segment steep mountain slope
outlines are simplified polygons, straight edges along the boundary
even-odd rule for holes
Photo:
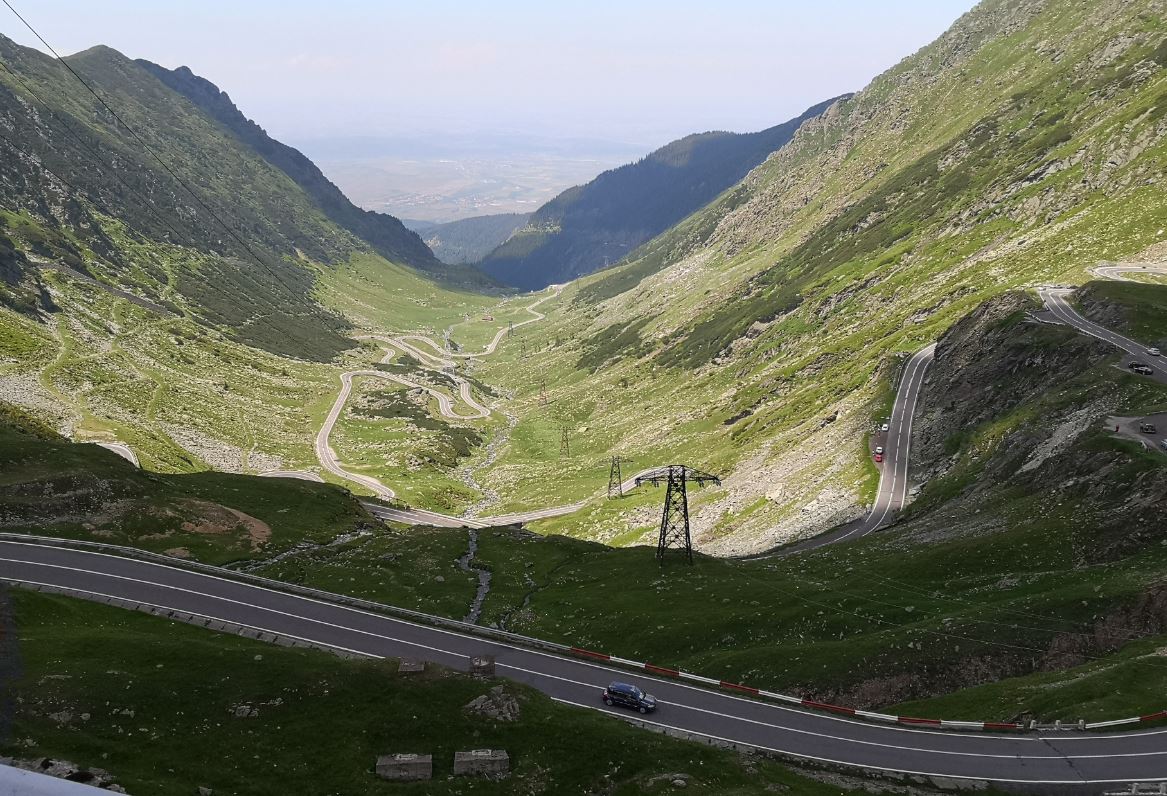
[[[1041,281],[1078,282],[1097,261],[1130,258],[1166,237],[1167,198],[1161,182],[1167,160],[1167,28],[1162,0],[1083,2],[1076,0],[985,0],[936,41],[800,128],[791,142],[718,200],[646,245],[626,264],[580,280],[563,293],[571,305],[527,344],[542,352],[528,362],[491,363],[484,376],[530,397],[515,437],[546,439],[558,423],[578,430],[578,463],[553,462],[529,448],[500,458],[491,485],[504,490],[523,484],[563,483],[565,471],[581,480],[578,492],[552,486],[561,499],[599,488],[606,473],[592,463],[614,452],[642,461],[683,460],[725,474],[724,489],[705,492],[695,510],[701,543],[710,551],[744,552],[812,533],[862,514],[877,475],[864,440],[885,409],[903,355],[937,339],[954,321],[992,295]],[[630,540],[653,522],[647,505],[599,506],[575,531],[596,538]],[[537,401],[541,379],[549,386],[551,409]]]
[[[415,233],[405,228],[399,220],[391,216],[358,208],[326,177],[315,164],[297,150],[273,139],[257,124],[243,115],[224,91],[184,66],[171,70],[139,58],[137,63],[163,83],[186,98],[233,133],[259,155],[286,174],[309,195],[329,219],[367,242],[388,259],[422,268],[434,268],[438,266],[432,253]]]
[[[568,189],[536,211],[527,225],[484,259],[480,268],[505,283],[532,290],[587,274],[623,258],[636,247],[707,204],[789,140],[802,123],[823,113],[835,100],[829,100],[811,108],[797,118],[759,132],[747,134],[712,132],[691,135],[666,145],[637,162],[604,173],[587,184]]]
[[[382,258],[383,238],[367,241],[332,220],[320,202],[229,127],[159,80],[151,70],[103,46],[65,59],[107,101],[108,109],[57,60],[0,38],[0,399],[32,412],[71,439],[128,443],[146,469],[170,473],[214,469],[253,473],[313,466],[314,413],[335,395],[339,369],[352,361],[383,356],[353,339],[354,327],[378,332],[419,330],[455,321],[497,302],[494,298],[448,285],[447,268],[428,258],[434,269],[421,270]],[[394,220],[360,216],[389,234]],[[409,232],[415,255],[424,256],[424,245]]]
[[[430,225],[419,233],[437,257],[444,263],[475,263],[481,260],[525,225],[530,216],[522,213],[506,213],[466,218],[451,222]]]
[[[46,269],[80,275],[110,289],[127,291],[170,314],[189,315],[239,341],[281,354],[327,361],[351,344],[341,334],[346,322],[320,305],[312,295],[319,274],[374,248],[422,265],[440,266],[419,239],[393,219],[350,212],[343,196],[312,179],[316,167],[265,136],[219,94],[219,104],[206,103],[213,116],[158,79],[159,73],[102,46],[69,57],[65,63],[0,38],[0,110],[7,122],[0,145],[0,198],[3,204],[0,255],[8,306],[31,312],[48,308],[43,276]],[[80,75],[106,103],[102,103],[68,69]],[[337,217],[356,232],[336,224]]]

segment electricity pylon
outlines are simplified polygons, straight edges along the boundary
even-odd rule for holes
[[[668,465],[638,476],[635,481],[636,486],[649,482],[655,486],[665,482],[667,486],[661,521],[657,552],[657,559],[663,562],[667,549],[675,547],[682,549],[689,564],[693,561],[687,497],[687,483],[692,482],[702,485],[706,483],[721,483],[719,477],[682,465]]]
[[[619,456],[612,456],[610,462],[610,472],[607,495],[609,499],[623,496],[623,482],[621,468],[621,463],[631,463],[632,460],[626,459]]]
[[[560,456],[570,456],[569,434],[567,425],[563,425],[561,428],[560,451]]]

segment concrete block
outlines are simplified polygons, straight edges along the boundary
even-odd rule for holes
[[[509,754],[504,750],[497,750],[486,749],[482,750],[461,751],[455,753],[453,773],[457,775],[502,775],[509,772]]]
[[[432,778],[432,755],[406,754],[394,754],[377,757],[375,769],[377,776],[384,779],[398,781],[407,781],[428,780]]]
[[[409,674],[422,673],[425,669],[425,665],[424,661],[413,659],[403,658],[400,662],[398,670],[399,674]]]
[[[491,655],[477,655],[470,657],[470,674],[489,677],[493,677],[495,673],[495,656]]]

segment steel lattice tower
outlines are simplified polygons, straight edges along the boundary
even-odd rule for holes
[[[619,456],[612,456],[610,462],[610,472],[607,495],[609,499],[623,496],[623,482],[621,470],[621,466],[622,462],[632,462],[628,459],[623,459]]]
[[[560,456],[570,456],[569,434],[568,427],[565,425],[561,427],[560,452]]]
[[[712,483],[720,484],[720,479],[716,476],[681,465],[668,465],[637,477],[635,484],[651,483],[655,485],[666,484],[666,493],[662,513],[657,552],[657,559],[663,561],[667,549],[676,547],[683,550],[688,563],[692,564],[692,547],[687,500],[687,483],[692,482],[699,484]]]

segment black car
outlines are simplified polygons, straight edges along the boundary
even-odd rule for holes
[[[1153,370],[1145,364],[1140,362],[1133,361],[1128,364],[1129,369],[1136,373],[1143,375],[1153,375]]]
[[[1157,434],[1157,429],[1155,425],[1150,423],[1142,423],[1139,427],[1139,432],[1147,434]]]
[[[605,704],[609,706],[617,705],[638,710],[642,715],[654,711],[657,706],[655,697],[647,694],[637,687],[629,684],[618,682],[612,682],[604,691],[602,697]]]

